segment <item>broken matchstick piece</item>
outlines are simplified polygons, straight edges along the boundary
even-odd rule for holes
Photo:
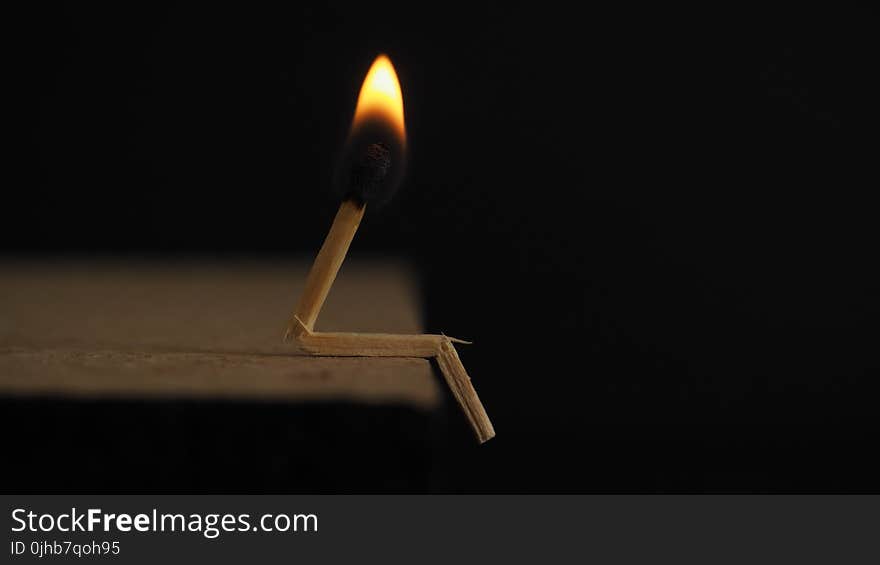
[[[334,332],[312,332],[298,316],[294,315],[291,335],[295,337],[297,343],[304,352],[317,356],[407,357],[432,358],[439,354],[444,340],[454,343],[468,344],[466,341],[435,334],[397,334]]]
[[[494,428],[476,392],[451,340],[443,338],[436,360],[453,395],[464,412],[479,443],[484,443],[495,436]]]
[[[478,441],[483,443],[494,437],[495,431],[489,418],[454,347],[454,343],[469,343],[465,341],[443,335],[429,334],[412,335],[327,332],[313,332],[294,314],[292,333],[301,349],[308,354],[318,356],[401,357],[435,358],[453,395],[464,413]]]

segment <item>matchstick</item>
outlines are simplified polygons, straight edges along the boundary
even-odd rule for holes
[[[468,344],[468,342],[443,335],[431,334],[414,335],[328,332],[312,332],[295,314],[292,333],[301,349],[308,354],[318,356],[372,357],[406,357],[435,358],[454,397],[464,413],[478,441],[484,443],[495,436],[494,428],[454,347],[454,343]]]
[[[480,444],[484,443],[495,436],[494,428],[476,392],[451,340],[447,338],[441,341],[440,350],[436,358],[439,366],[450,389],[469,422],[476,437]]]
[[[294,334],[296,328],[295,317],[311,331],[339,271],[365,211],[365,205],[353,199],[345,199],[341,204],[326,238],[311,268],[298,304],[288,323],[284,336],[284,341],[289,341]]]
[[[305,352],[317,356],[382,357],[407,357],[432,358],[440,354],[443,341],[466,344],[470,342],[438,334],[394,334],[372,333],[330,332],[314,332],[307,328],[297,315],[294,314],[292,334],[300,348]]]
[[[417,335],[348,333],[325,333],[317,332],[306,335],[297,336],[297,342],[304,351],[312,355],[327,356],[403,357],[431,358],[438,354],[443,339],[442,335],[422,334]]]

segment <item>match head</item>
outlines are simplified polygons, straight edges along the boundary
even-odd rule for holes
[[[366,75],[359,94],[350,133],[337,170],[334,185],[337,194],[342,198],[353,198],[364,204],[370,203],[372,207],[383,204],[389,200],[399,186],[403,176],[406,138],[402,90],[395,70],[388,56],[378,55]]]
[[[337,168],[334,184],[335,191],[341,199],[353,198],[361,203],[376,207],[388,202],[399,186],[403,177],[405,162],[405,150],[403,142],[386,121],[376,119],[359,124],[359,128],[351,133]]]

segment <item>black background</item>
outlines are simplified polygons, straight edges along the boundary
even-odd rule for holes
[[[482,448],[473,445],[463,419],[450,407],[451,430],[442,447],[443,477],[430,488],[443,491],[876,490],[878,367],[877,184],[869,165],[877,157],[866,128],[867,35],[861,14],[611,10],[535,4],[455,5],[361,2],[325,5],[66,5],[21,15],[7,90],[22,97],[11,109],[25,123],[2,194],[0,243],[5,254],[50,257],[63,253],[143,256],[285,257],[315,253],[336,208],[328,192],[334,161],[349,125],[359,84],[376,54],[389,53],[404,89],[410,154],[406,182],[391,205],[368,213],[351,254],[408,256],[421,271],[428,329],[475,340],[461,353],[500,435]],[[250,490],[231,477],[210,484],[217,488]],[[296,492],[297,483],[275,485]]]

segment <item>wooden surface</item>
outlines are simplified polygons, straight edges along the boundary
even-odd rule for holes
[[[305,280],[308,261],[264,262],[179,260],[174,262],[124,261],[69,260],[48,262],[0,261],[0,394],[52,395],[250,398],[301,400],[345,400],[406,403],[427,409],[439,402],[440,392],[427,359],[340,359],[303,356],[281,340],[291,306],[295,304]],[[417,333],[422,330],[419,301],[412,274],[399,263],[350,260],[345,263],[315,327],[337,331]]]

